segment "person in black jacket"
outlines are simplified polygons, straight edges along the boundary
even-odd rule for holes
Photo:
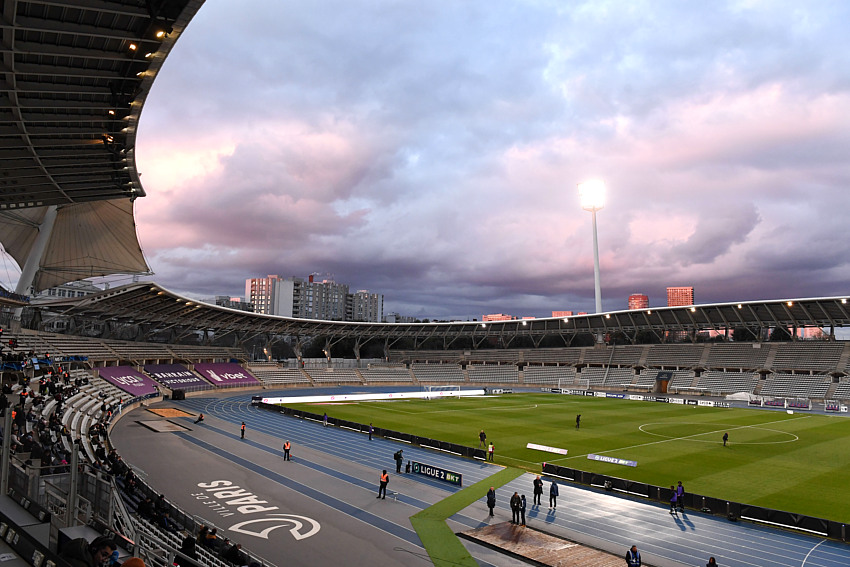
[[[540,505],[543,492],[543,481],[539,475],[533,480],[533,505]]]
[[[487,506],[489,509],[489,516],[494,516],[494,510],[496,503],[496,496],[494,487],[491,486],[489,491],[487,493],[486,498]]]
[[[86,538],[78,538],[67,542],[64,546],[59,556],[74,567],[100,567],[104,562],[117,548],[116,543],[108,536],[98,536],[90,544]]]
[[[512,524],[519,524],[519,515],[521,503],[521,499],[518,493],[516,491],[510,500],[510,506],[512,513]]]

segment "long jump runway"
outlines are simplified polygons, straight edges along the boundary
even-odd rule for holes
[[[171,407],[207,415],[205,422],[195,425],[191,417],[163,418],[142,407],[123,417],[112,430],[111,439],[124,459],[143,473],[146,481],[186,511],[218,527],[221,534],[278,565],[329,565],[337,562],[352,566],[431,565],[408,518],[460,489],[419,476],[396,474],[392,453],[403,447],[405,460],[415,460],[462,473],[467,487],[497,472],[501,467],[377,438],[371,442],[362,434],[289,417],[250,406],[250,395],[242,394],[227,398],[191,398],[181,402],[165,401],[148,408]],[[664,506],[561,482],[557,510],[548,509],[548,485],[542,507],[531,506],[533,475],[526,474],[497,490],[497,516],[490,521],[483,498],[450,519],[451,528],[457,532],[511,519],[507,503],[514,491],[525,494],[529,503],[528,526],[621,555],[633,544],[637,544],[647,564],[665,567],[704,565],[712,554],[722,567],[845,567],[850,564],[850,545],[693,512],[671,516]],[[481,565],[515,566],[524,564],[479,545],[463,542]],[[383,468],[390,472],[389,498],[376,500],[378,477]],[[162,418],[180,427],[159,434],[139,423]],[[292,443],[292,462],[283,462],[282,444],[286,439]],[[246,422],[246,439],[239,439],[240,422]]]

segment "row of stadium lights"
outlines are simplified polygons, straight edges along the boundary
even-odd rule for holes
[[[164,40],[168,35],[168,31],[161,29],[155,32],[154,37],[158,40]],[[128,46],[129,51],[134,54],[139,50],[139,43],[135,42],[130,42]],[[114,137],[108,133],[104,135],[105,142],[110,143],[114,142]],[[144,58],[149,59],[153,57],[156,50],[145,53]],[[111,108],[107,110],[107,114],[114,117],[116,114],[116,109]],[[146,71],[144,70],[136,73],[136,76],[141,78],[145,75]],[[123,132],[127,131],[125,127],[122,131]]]
[[[794,303],[793,301],[787,301],[786,304],[789,307],[793,307]],[[697,311],[695,306],[691,306],[689,310],[693,312]],[[841,302],[843,304],[847,304],[847,299],[842,297]],[[650,309],[645,311],[647,315],[652,315],[652,310]],[[569,322],[569,317],[564,317],[562,322]],[[527,322],[529,321],[523,320],[521,325],[525,326],[529,323]],[[605,314],[605,319],[610,319],[612,315],[608,314]],[[737,306],[738,309],[742,309],[744,305],[739,303]],[[486,328],[487,324],[485,323],[481,323],[481,328]]]

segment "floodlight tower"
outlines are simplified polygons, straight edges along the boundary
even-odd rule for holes
[[[594,259],[595,303],[596,314],[602,313],[600,274],[598,244],[596,212],[603,208],[606,188],[604,181],[600,180],[589,180],[578,184],[581,205],[583,209],[591,212],[592,216],[593,245]]]

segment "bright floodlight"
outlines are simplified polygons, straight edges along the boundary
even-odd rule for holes
[[[594,211],[601,210],[604,205],[606,187],[604,181],[600,180],[588,180],[578,185],[581,203],[581,207],[585,210],[590,211]]]

